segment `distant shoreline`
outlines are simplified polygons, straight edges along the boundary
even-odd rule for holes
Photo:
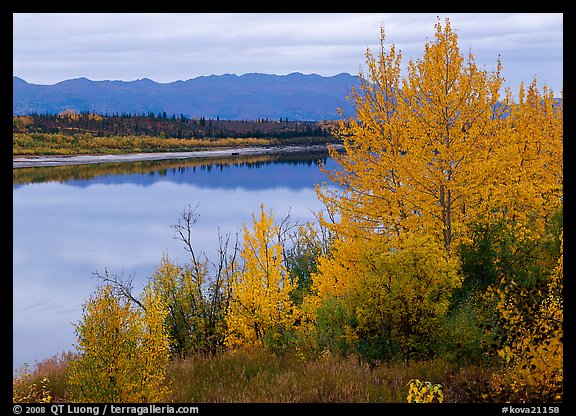
[[[117,154],[69,155],[55,155],[21,156],[13,157],[13,168],[56,166],[105,163],[132,162],[148,160],[183,159],[195,158],[228,157],[251,155],[276,154],[284,154],[315,151],[321,151],[329,149],[327,145],[313,145],[309,146],[280,146],[258,147],[232,148],[183,152],[157,152]],[[342,145],[332,145],[338,148]]]

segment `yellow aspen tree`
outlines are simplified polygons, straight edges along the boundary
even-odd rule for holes
[[[530,239],[540,239],[544,233],[546,225],[550,220],[551,216],[561,208],[563,200],[563,101],[555,99],[553,92],[544,86],[541,92],[535,80],[526,88],[523,82],[520,86],[517,103],[512,103],[510,114],[506,121],[508,128],[508,139],[503,145],[506,155],[500,162],[506,173],[501,179],[500,188],[506,192],[501,192],[501,199],[496,202],[511,223],[513,234]]]
[[[405,230],[420,231],[436,235],[449,253],[465,235],[465,224],[481,205],[482,187],[491,177],[499,175],[499,168],[494,157],[498,149],[499,132],[504,125],[502,113],[506,107],[506,98],[502,103],[499,94],[503,82],[500,61],[493,73],[478,68],[471,53],[464,57],[457,46],[457,36],[447,19],[444,28],[439,21],[436,25],[435,41],[426,43],[423,59],[408,62],[407,77],[401,78],[401,53],[392,45],[388,53],[384,47],[385,33],[381,32],[381,49],[377,59],[367,50],[368,77],[361,73],[361,92],[352,92],[356,108],[356,118],[341,123],[339,132],[344,142],[346,152],[333,154],[342,169],[331,174],[331,179],[344,187],[344,191],[319,188],[319,196],[333,213],[342,219],[336,227],[340,235],[349,236],[377,233],[392,241]]]
[[[232,295],[229,309],[226,319],[228,334],[226,342],[229,346],[249,345],[265,346],[270,337],[275,337],[280,335],[282,331],[290,329],[295,321],[296,309],[291,299],[290,294],[297,284],[296,280],[290,278],[283,262],[283,248],[279,241],[279,228],[273,224],[273,217],[271,213],[267,215],[262,205],[259,217],[253,216],[252,232],[244,224],[243,233],[243,245],[240,253],[244,264],[242,269],[234,278],[232,284]]]
[[[444,26],[437,21],[434,41],[426,42],[423,58],[408,63],[406,78],[401,75],[402,55],[393,44],[387,51],[384,45],[385,36],[382,28],[379,54],[375,57],[369,49],[366,53],[367,74],[360,72],[360,91],[351,91],[356,110],[356,116],[340,123],[338,132],[343,141],[345,152],[331,152],[341,168],[328,173],[331,180],[339,184],[341,188],[317,187],[318,197],[337,221],[325,223],[336,235],[329,256],[320,259],[314,285],[318,294],[340,296],[354,286],[363,272],[353,259],[365,248],[378,251],[398,250],[402,236],[409,232],[415,239],[419,234],[434,238],[444,249],[449,257],[455,256],[455,247],[467,239],[467,224],[485,209],[489,196],[486,185],[502,175],[502,167],[498,162],[502,152],[500,141],[507,139],[499,134],[506,129],[505,114],[508,110],[509,91],[502,99],[499,94],[503,84],[501,63],[497,61],[493,73],[478,67],[471,52],[466,57],[459,51],[457,35],[447,19]]]
[[[168,390],[164,382],[165,371],[168,363],[168,338],[164,323],[167,310],[159,298],[153,297],[147,292],[141,302],[143,308],[137,307],[131,302],[115,293],[111,285],[100,286],[84,305],[82,320],[75,326],[77,338],[77,356],[71,361],[68,380],[74,400],[86,402],[142,402],[163,401]]]
[[[166,377],[166,372],[169,364],[170,354],[170,339],[166,322],[168,313],[167,305],[161,297],[156,295],[148,286],[144,292],[142,304],[145,308],[139,310],[142,323],[138,356],[138,372],[141,378],[136,395],[131,401],[148,402],[165,402],[171,390]]]
[[[70,364],[69,379],[73,397],[76,401],[97,402],[119,402],[126,396],[127,390],[131,390],[134,382],[129,375],[132,371],[132,358],[137,345],[136,326],[137,314],[128,302],[123,302],[113,294],[111,286],[106,285],[98,288],[96,293],[88,299],[83,308],[83,320],[76,326],[77,348],[78,354]]]
[[[554,100],[552,92],[546,89],[540,94],[533,83],[527,94],[520,90],[520,103],[514,104],[510,88],[505,89],[501,63],[498,58],[493,71],[479,68],[470,51],[466,56],[460,52],[457,35],[446,18],[445,24],[436,22],[434,40],[426,42],[422,58],[408,61],[405,78],[401,73],[402,54],[392,44],[387,51],[384,45],[385,36],[382,28],[379,54],[366,51],[367,73],[360,71],[360,88],[350,94],[356,110],[356,116],[340,122],[338,133],[343,142],[345,152],[330,151],[340,167],[328,175],[339,187],[318,186],[316,193],[336,221],[325,223],[336,235],[329,255],[322,259],[315,281],[315,287],[339,296],[358,273],[345,273],[338,277],[332,272],[339,267],[351,268],[343,259],[353,257],[346,255],[359,240],[373,240],[378,250],[397,250],[399,236],[407,232],[434,236],[450,256],[457,256],[456,248],[470,241],[470,224],[514,219],[526,225],[540,215],[542,225],[561,204],[562,162],[562,106]]]
[[[404,150],[406,157],[402,157],[402,167],[409,192],[410,210],[414,224],[411,229],[417,228],[438,236],[449,254],[466,237],[467,223],[485,209],[482,202],[487,199],[484,190],[489,181],[502,176],[503,172],[498,160],[503,156],[500,150],[501,143],[506,141],[504,116],[510,101],[510,93],[501,99],[499,92],[504,81],[501,76],[502,64],[497,60],[495,71],[490,73],[477,67],[471,52],[465,57],[461,54],[457,44],[458,36],[451,28],[450,23],[447,19],[444,28],[439,21],[436,25],[435,43],[426,43],[423,59],[408,62],[408,77],[403,80],[401,100],[398,107],[399,117],[404,121]]]

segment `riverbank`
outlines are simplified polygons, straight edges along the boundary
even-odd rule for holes
[[[317,151],[327,151],[327,145],[309,145],[307,146],[280,146],[258,147],[230,148],[225,148],[210,150],[189,151],[183,152],[158,152],[118,154],[90,155],[60,155],[38,156],[23,156],[13,157],[13,168],[17,168],[51,166],[60,166],[84,164],[92,164],[112,162],[131,162],[149,160],[183,159],[198,158],[229,157],[252,155],[277,154],[284,154]],[[335,145],[338,149],[342,145]]]

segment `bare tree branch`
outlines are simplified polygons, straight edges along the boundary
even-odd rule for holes
[[[131,275],[124,279],[116,275],[110,275],[106,268],[103,276],[97,272],[92,274],[101,280],[106,284],[110,285],[115,293],[128,300],[134,303],[145,311],[146,310],[145,306],[141,303],[139,299],[132,294],[133,290],[133,280],[134,276]]]

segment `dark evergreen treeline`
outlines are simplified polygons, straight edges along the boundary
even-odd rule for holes
[[[123,136],[147,136],[181,138],[262,138],[325,137],[333,136],[331,132],[336,125],[336,121],[290,121],[286,119],[270,120],[266,118],[254,120],[224,120],[208,118],[189,118],[183,115],[160,113],[137,114],[118,113],[101,115],[87,112],[78,113],[69,111],[59,114],[33,114],[13,117],[13,133],[59,133],[69,135],[80,133],[88,133],[94,136],[102,137]]]

